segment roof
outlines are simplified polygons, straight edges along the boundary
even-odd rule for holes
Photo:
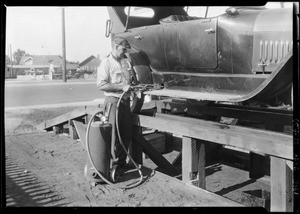
[[[97,67],[98,65],[99,67],[101,60],[96,57],[92,55],[86,59],[80,63],[79,62],[79,67],[83,66],[87,64],[92,61],[94,61],[94,63]]]
[[[67,70],[77,69],[79,65],[77,64],[79,63],[68,63],[66,64]]]
[[[57,65],[61,65],[63,60],[62,61],[62,57],[58,55],[26,55],[21,58],[19,65],[25,65],[26,61],[31,60],[33,65],[47,65],[52,64]]]
[[[22,68],[26,69],[37,68],[49,68],[49,65],[12,65],[13,68]],[[60,67],[62,66],[54,65],[55,68]],[[7,67],[11,67],[11,65],[7,65]]]

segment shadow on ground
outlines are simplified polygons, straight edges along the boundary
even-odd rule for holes
[[[60,203],[64,198],[59,195],[54,191],[52,187],[46,184],[39,181],[34,174],[25,170],[21,167],[13,163],[11,159],[6,155],[6,168],[5,172],[6,184],[6,207],[37,207],[60,206],[67,206],[67,203]]]

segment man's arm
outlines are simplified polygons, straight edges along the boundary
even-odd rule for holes
[[[109,83],[105,81],[100,81],[100,83],[98,83],[98,89],[106,92],[117,92],[128,91],[130,89],[130,85],[124,84],[119,84]]]

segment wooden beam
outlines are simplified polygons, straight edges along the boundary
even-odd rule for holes
[[[86,114],[85,107],[80,107],[76,109],[72,111],[71,111],[59,116],[52,119],[50,119],[41,124],[37,125],[36,128],[42,130],[50,128],[54,126],[56,126],[60,124],[68,122],[69,120],[85,116]]]
[[[156,117],[152,117],[141,115],[133,115],[133,123],[140,126],[152,128],[165,132],[175,133],[180,135],[212,142],[224,145],[228,145],[244,149],[255,152],[281,157],[285,159],[293,160],[293,140],[292,136],[287,134],[244,127],[234,125],[234,126],[222,124],[215,122],[204,120],[171,115],[156,114]]]
[[[53,126],[53,133],[58,135],[59,134],[61,130],[61,126]]]
[[[163,109],[170,110],[173,112],[184,112],[190,115],[198,116],[201,115],[212,115],[238,118],[246,120],[259,121],[265,122],[270,124],[277,123],[288,125],[292,125],[293,116],[293,112],[289,110],[277,109],[268,109],[256,107],[250,107],[221,104],[212,104],[206,105],[194,103],[181,102],[179,101],[173,102],[170,100],[162,100],[156,102],[157,109]]]
[[[73,123],[73,120],[69,120],[68,122],[69,134],[70,138],[74,140],[77,140],[79,138],[77,134],[76,130]]]
[[[73,123],[74,125],[76,130],[79,137],[79,138],[85,147],[86,141],[86,125],[85,125],[81,122],[74,120],[73,119]]]
[[[178,170],[163,157],[146,139],[139,133],[135,132],[134,136],[133,134],[133,139],[142,147],[143,151],[157,166],[162,168],[165,169],[172,174],[179,174]]]
[[[194,184],[199,187],[204,189],[206,188],[205,161],[205,144],[202,142],[198,140],[187,137],[183,137],[182,148],[182,181],[186,183],[193,181]]]
[[[54,126],[60,125],[60,124],[64,123],[68,123],[69,120],[81,118],[85,117],[87,114],[92,115],[96,113],[97,112],[102,111],[102,108],[100,108],[96,106],[81,106],[83,107],[78,107],[78,108],[74,110],[61,115],[52,119],[50,119],[36,126],[37,129],[42,130],[48,129]]]
[[[292,187],[293,181],[293,174],[292,161],[290,161],[282,159],[275,157],[271,157],[271,207],[270,211],[273,212],[283,211],[286,212],[293,212],[293,185]]]
[[[265,164],[266,166],[266,161],[270,160],[269,159],[269,157],[262,154],[261,154],[250,152],[250,161],[249,178],[254,179],[258,179],[266,175]]]

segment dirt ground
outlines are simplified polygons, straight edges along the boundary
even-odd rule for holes
[[[5,111],[5,154],[6,206],[11,207],[84,207],[115,206],[129,206],[133,207],[142,206],[220,206],[226,206],[226,200],[222,205],[208,196],[203,197],[192,191],[188,193],[181,188],[176,189],[176,179],[180,179],[180,175],[170,180],[160,177],[152,176],[162,171],[148,158],[143,160],[143,165],[149,168],[143,168],[143,174],[149,177],[138,187],[126,190],[117,188],[107,185],[92,186],[84,176],[84,169],[87,159],[84,145],[78,140],[73,140],[66,134],[55,135],[54,133],[36,130],[34,127],[44,121],[72,110],[77,107],[57,108],[9,111]],[[269,190],[269,181],[268,176],[258,180],[251,180],[247,171],[220,162],[211,164],[206,167],[206,182],[207,190],[214,193],[247,206],[251,206],[251,202],[243,200],[245,191],[260,190]],[[171,162],[174,160],[180,151],[173,150],[163,155]],[[125,184],[140,180],[136,171],[133,180],[124,182]]]

